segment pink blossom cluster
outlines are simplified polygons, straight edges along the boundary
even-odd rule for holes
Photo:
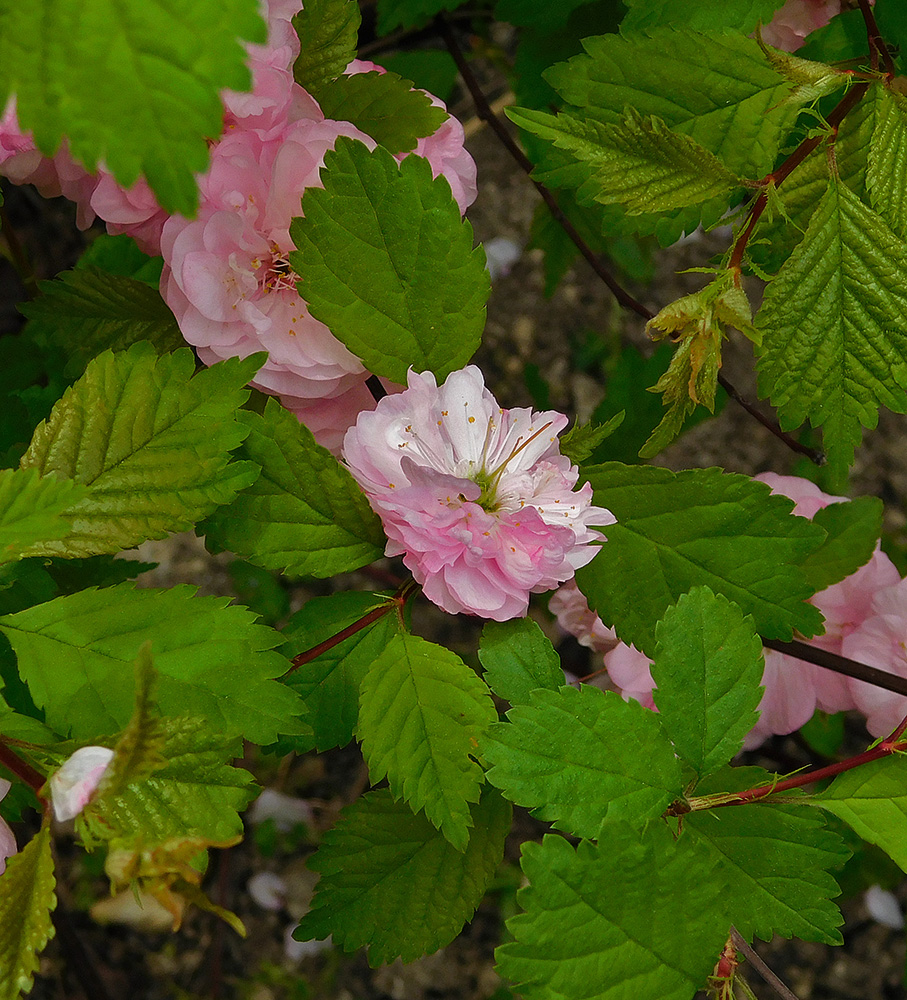
[[[801,47],[810,33],[824,26],[842,10],[842,0],[787,0],[784,4],[774,15],[770,23],[762,28],[761,35],[764,42],[777,48],[792,52]]]
[[[877,547],[867,563],[845,579],[814,595],[811,601],[825,616],[825,633],[809,640],[811,645],[907,678],[907,580],[902,580],[893,562]],[[887,736],[907,714],[907,698],[772,650],[765,650],[764,694],[759,707],[760,718],[744,744],[751,749],[771,735],[791,733],[806,723],[817,709],[830,713],[855,709],[865,715],[868,732],[875,737]],[[625,698],[632,698],[651,708],[655,706],[649,657],[623,642],[590,611],[582,593],[571,583],[554,593],[549,606],[563,629],[602,655],[609,679]],[[766,483],[776,493],[795,500],[794,513],[811,519],[819,509],[846,499],[826,494],[810,482],[799,478],[765,473],[754,478]]]
[[[320,186],[319,174],[325,155],[339,136],[355,137],[373,149],[374,142],[350,123],[325,119],[317,101],[293,80],[293,66],[300,44],[290,19],[302,8],[301,0],[261,0],[268,25],[268,43],[248,47],[253,86],[250,93],[223,92],[224,132],[212,145],[209,170],[199,178],[200,208],[195,220],[163,212],[143,178],[125,190],[103,166],[91,175],[73,161],[65,145],[50,159],[39,154],[30,135],[19,130],[12,101],[0,121],[0,171],[16,183],[33,183],[47,196],[65,195],[78,204],[80,226],[88,226],[96,216],[106,222],[109,233],[131,235],[145,253],[165,257],[160,292],[174,313],[184,336],[206,364],[267,349],[269,357],[253,384],[278,398],[311,427],[320,441],[336,450],[359,410],[375,406],[364,384],[369,373],[327,327],[310,316],[289,264],[291,219],[301,214],[300,200],[307,187]],[[464,148],[463,128],[450,116],[432,136],[420,139],[414,152],[430,161],[434,176],[445,175],[462,212],[476,196],[475,164]],[[347,69],[352,73],[384,70],[356,60]]]
[[[500,621],[524,615],[530,594],[551,590],[592,559],[603,536],[593,528],[615,522],[610,511],[593,506],[591,485],[574,490],[579,472],[559,450],[557,436],[568,420],[554,411],[535,413],[528,409],[502,409],[485,387],[479,368],[471,366],[451,374],[440,388],[431,373],[409,373],[407,390],[381,399],[374,411],[361,413],[343,441],[343,457],[383,523],[388,539],[386,555],[400,555],[429,599],[450,613],[464,612]]]

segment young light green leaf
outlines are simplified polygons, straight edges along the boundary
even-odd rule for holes
[[[556,116],[529,109],[508,109],[507,115],[520,127],[554,143],[557,148],[567,151],[583,169],[577,172],[572,186],[578,186],[577,197],[580,203],[594,201],[604,204],[620,204],[630,215],[674,210],[720,197],[726,197],[745,182],[724,167],[716,157],[689,137],[672,131],[659,118],[643,116],[629,107],[621,121],[604,125],[593,118],[584,119],[563,112]],[[545,182],[545,172],[535,171],[539,180]]]
[[[260,476],[231,502],[217,509],[199,528],[217,548],[228,549],[261,567],[290,574],[326,577],[353,570],[382,556],[386,541],[379,520],[346,468],[326,449],[316,443],[311,432],[289,411],[270,398],[263,415],[243,411],[239,419],[249,433],[239,454],[262,468]]]
[[[735,602],[745,614],[751,615],[761,636],[790,640],[795,629],[808,638],[821,629],[822,615],[805,600],[814,593],[798,564],[821,545],[825,532],[805,519],[791,516],[792,501],[772,494],[764,484],[714,468],[674,473],[662,468],[609,464],[585,469],[595,491],[595,502],[614,512],[618,523],[607,526],[608,539],[592,562],[577,573],[577,582],[605,623],[616,627],[621,639],[651,653],[655,647],[655,624],[688,589],[701,584]]]
[[[886,87],[879,87],[878,104],[867,162],[866,182],[872,206],[885,220],[894,232],[903,238],[907,233],[907,181],[905,177],[905,165],[907,161],[907,99]]]
[[[247,770],[231,766],[230,761],[243,753],[238,741],[226,739],[204,718],[161,719],[162,746],[161,755],[167,766],[138,776],[119,792],[99,795],[77,819],[80,835],[90,845],[105,841],[135,849],[152,849],[168,841],[199,840],[195,852],[207,846],[224,846],[236,842],[242,835],[241,812],[257,792],[252,776]]]
[[[292,265],[301,278],[300,289],[311,310],[374,373],[405,384],[408,369],[433,371],[439,381],[468,362],[478,345],[485,319],[484,305],[491,288],[481,248],[473,248],[472,226],[462,219],[444,178],[432,179],[430,165],[421,157],[410,156],[400,164],[380,147],[371,152],[362,143],[341,137],[325,158],[324,189],[308,187],[303,198],[304,218],[294,220],[290,231],[298,250],[290,254]]]
[[[483,778],[482,770],[473,759],[481,734],[497,717],[489,692],[482,680],[451,651],[415,636],[397,633],[375,661],[362,682],[358,734],[373,783],[387,777],[394,798],[403,798],[415,812],[420,809],[458,851],[466,850],[472,820],[468,804],[478,801]]]
[[[72,530],[72,522],[61,515],[84,499],[88,492],[86,488],[71,481],[50,476],[43,478],[33,469],[2,469],[0,473],[0,563],[16,560],[33,545],[65,539]]]
[[[209,138],[220,135],[223,123],[222,88],[246,89],[251,85],[242,40],[263,43],[267,34],[256,5],[244,0],[201,0],[175,5],[154,0],[124,6],[113,0],[38,0],[24,5],[3,4],[0,15],[0,107],[15,93],[19,125],[34,133],[36,143],[46,155],[54,152],[65,134],[74,157],[93,169],[101,159],[123,187],[129,187],[144,173],[164,210],[192,215],[199,199],[195,175],[207,169]],[[41,39],[41,44],[25,44],[27,39]]]
[[[472,807],[470,840],[464,851],[458,851],[420,814],[415,816],[404,803],[395,802],[387,789],[370,792],[344,811],[337,826],[328,833],[309,866],[321,874],[313,906],[293,935],[299,940],[322,939],[329,935],[348,952],[367,945],[369,964],[375,966],[400,958],[406,963],[449,944],[476,910],[503,856],[504,840],[510,825],[511,807],[495,790],[485,786],[480,802]]]
[[[383,73],[370,72],[341,76],[322,87],[319,94],[319,104],[326,117],[337,121],[349,121],[391,153],[409,152],[414,149],[419,139],[433,134],[448,117],[443,109],[432,104],[427,94],[413,88],[413,83],[392,72]]]
[[[123,351],[134,343],[145,340],[152,342],[161,355],[186,346],[174,316],[161,297],[160,292],[143,281],[108,273],[93,267],[82,267],[61,273],[54,281],[40,282],[42,296],[21,306],[21,310],[30,320],[29,329],[33,337],[53,351],[60,352],[69,359],[64,370],[67,377],[78,378],[92,358],[109,349]]]
[[[354,738],[359,712],[360,685],[368,670],[399,630],[399,621],[393,603],[386,598],[373,594],[346,592],[311,600],[290,619],[283,631],[285,641],[282,651],[289,658],[312,648],[368,615],[383,610],[383,614],[368,625],[308,662],[304,663],[287,676],[286,683],[301,696],[309,711],[313,734],[294,739],[293,746],[300,753],[314,748],[320,752],[349,743]]]
[[[228,606],[229,598],[193,597],[193,588],[184,585],[166,591],[138,590],[128,583],[100,590],[87,590],[0,618],[0,626],[17,654],[20,673],[51,727],[85,741],[126,727],[133,712],[133,663],[144,641],[151,641],[158,678],[155,700],[164,715],[172,716],[191,714],[206,718],[213,731],[226,738],[241,735],[260,743],[272,742],[279,733],[299,732],[302,706],[296,694],[274,680],[288,669],[288,662],[271,648],[281,641],[278,633],[254,622],[255,616],[242,607]]]
[[[620,411],[605,422],[600,424],[593,421],[585,424],[575,423],[560,439],[560,450],[562,454],[569,458],[572,463],[579,465],[588,459],[597,448],[621,426],[625,417],[625,411]]]
[[[850,464],[861,437],[861,425],[874,429],[882,404],[899,413],[907,409],[907,246],[887,225],[840,182],[832,182],[811,220],[805,236],[769,287],[755,324],[763,332],[759,366],[759,393],[769,396],[780,412],[784,429],[795,428],[808,418],[813,426],[823,425],[823,436],[830,461],[841,468]]]
[[[544,688],[555,691],[564,683],[564,674],[556,651],[539,626],[528,617],[504,622],[487,622],[483,629],[478,651],[479,659],[485,671],[484,679],[494,692],[514,705],[527,703],[533,689]]]
[[[826,530],[828,536],[821,546],[804,560],[801,567],[811,585],[818,592],[842,580],[853,573],[870,559],[878,541],[882,526],[883,504],[877,497],[860,497],[848,502],[832,504],[818,511],[812,518],[813,522]]]
[[[679,26],[698,31],[708,31],[727,27],[744,34],[751,34],[760,22],[768,24],[775,10],[783,5],[783,0],[691,0],[625,0],[629,11],[621,23],[621,33],[626,34],[636,31],[651,32],[654,28]]]
[[[761,642],[750,617],[745,617],[734,603],[702,586],[694,588],[669,609],[656,628],[657,644],[652,673],[656,686],[654,696],[661,722],[679,757],[693,768],[700,779],[721,767],[741,749],[744,738],[758,720],[756,710],[763,693],[760,683],[765,666]]]
[[[34,974],[38,968],[40,953],[54,933],[51,915],[56,906],[54,868],[49,825],[45,825],[22,850],[7,860],[6,869],[0,877],[0,1000],[15,1000],[32,988]]]
[[[771,171],[780,143],[796,118],[797,108],[781,105],[791,85],[770,66],[756,41],[737,33],[724,34],[721,28],[700,32],[659,27],[647,35],[608,34],[584,39],[586,53],[551,68],[545,76],[566,101],[604,123],[617,123],[629,106],[644,116],[653,115],[712,152],[728,170],[741,176],[759,177]]]
[[[138,782],[168,764],[162,753],[166,733],[159,719],[152,697],[155,674],[151,653],[150,643],[146,642],[141,648],[135,663],[135,705],[132,718],[114,746],[114,756],[108,765],[98,786],[85,812],[102,810],[104,798],[121,795],[129,785]]]
[[[639,826],[662,813],[665,807],[684,791],[678,761],[657,715],[632,700],[625,702],[616,694],[583,684],[579,689],[565,686],[556,691],[536,688],[526,705],[517,705],[507,713],[508,721],[493,724],[480,742],[483,755],[492,766],[485,777],[516,804],[532,808],[535,816],[579,837],[596,838],[603,820],[628,820]]]
[[[35,544],[26,551],[30,555],[77,557],[114,552],[185,529],[236,494],[257,476],[257,469],[247,463],[230,463],[230,454],[249,432],[236,419],[236,411],[249,393],[243,388],[260,364],[261,354],[243,360],[231,359],[203,370],[190,379],[195,363],[189,350],[158,358],[148,344],[139,343],[123,353],[106,352],[89,363],[84,375],[57,403],[49,419],[39,426],[20,465],[90,486],[90,494],[65,512],[73,521],[73,532],[61,541]]]
[[[525,842],[521,867],[531,883],[516,896],[525,911],[506,922],[514,939],[497,949],[498,970],[514,984],[523,1000],[549,1000],[568,997],[589,1000],[687,1000],[704,984],[727,938],[730,920],[716,879],[717,861],[688,837],[674,842],[666,825],[652,822],[643,833],[625,823],[606,822],[597,847],[584,841],[574,850],[563,838],[548,834],[541,843]]]
[[[354,0],[309,0],[301,10],[294,14],[292,22],[300,41],[300,50],[293,67],[295,81],[320,101],[322,87],[342,74],[351,61],[356,58],[359,28],[361,21],[359,6]]]
[[[865,840],[880,847],[905,871],[907,871],[907,755],[895,754],[849,770],[837,776],[828,788],[814,796],[812,801],[840,818]]]
[[[736,928],[748,942],[756,936],[768,942],[774,934],[830,944],[842,944],[839,927],[844,918],[833,900],[841,891],[829,868],[840,868],[850,854],[839,836],[826,828],[821,816],[804,807],[764,803],[690,813],[684,820],[684,833],[702,844],[720,863],[719,883]],[[771,779],[755,780],[752,788]]]

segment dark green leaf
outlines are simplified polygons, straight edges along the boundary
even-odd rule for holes
[[[655,624],[688,589],[701,584],[735,602],[745,614],[751,615],[761,636],[790,640],[795,628],[804,636],[813,636],[821,627],[821,614],[805,600],[814,593],[798,564],[822,543],[823,531],[808,521],[791,515],[792,501],[771,495],[767,487],[744,476],[724,474],[718,469],[692,470],[676,474],[660,468],[609,463],[584,470],[595,489],[594,502],[612,511],[618,522],[607,527],[608,540],[593,561],[577,573],[577,582],[605,623],[614,626],[623,640],[646,652],[655,649]]]
[[[575,836],[596,838],[603,820],[627,820],[639,826],[660,815],[666,806],[683,792],[679,763],[657,715],[634,701],[623,701],[620,696],[585,684],[578,689],[565,686],[556,691],[536,688],[526,705],[517,705],[507,713],[507,721],[492,725],[480,744],[485,758],[492,766],[485,777],[515,803],[532,808],[536,816]]]
[[[540,843],[524,843],[522,865],[530,884],[516,897],[526,911],[506,923],[514,939],[496,949],[499,971],[515,984],[523,1000],[643,1000],[689,1000],[709,975],[727,938],[729,921],[716,876],[717,862],[689,837],[674,842],[666,825],[652,822],[643,834],[626,824],[608,822],[596,847],[584,841],[575,851],[563,838],[549,835]]]
[[[294,14],[292,21],[300,40],[300,50],[293,67],[295,81],[320,101],[323,86],[343,74],[348,64],[356,57],[361,14],[356,0],[308,0],[303,9]]]
[[[481,735],[497,715],[487,687],[453,652],[415,636],[397,633],[374,662],[361,684],[358,733],[373,783],[387,777],[393,796],[404,799],[414,811],[424,810],[426,816],[458,851],[466,850],[471,823],[470,804],[478,801],[483,778],[482,770],[473,759]]]
[[[66,378],[79,378],[90,360],[108,349],[123,351],[134,343],[146,340],[152,342],[157,353],[165,354],[186,345],[173,314],[162,299],[159,291],[140,280],[110,274],[93,267],[84,266],[60,274],[56,280],[41,283],[42,296],[22,306],[21,310],[30,320],[30,332],[50,349],[60,352],[69,359],[65,369]]]
[[[379,609],[387,610],[368,625],[308,662],[302,664],[287,677],[286,683],[300,695],[308,708],[313,734],[294,739],[294,746],[300,753],[314,748],[320,752],[349,743],[354,738],[359,714],[360,686],[369,669],[400,629],[394,605],[386,598],[373,594],[347,592],[311,600],[292,617],[283,631],[285,638],[283,652],[290,658],[314,647],[365,616]]]
[[[826,530],[828,536],[821,546],[800,564],[810,583],[818,592],[839,582],[853,573],[870,559],[877,544],[882,526],[883,504],[877,497],[860,497],[846,503],[835,503],[818,511],[812,518],[813,522]]]
[[[412,83],[391,72],[383,73],[369,72],[339,77],[322,88],[319,94],[319,103],[326,117],[334,120],[350,122],[392,153],[408,152],[415,148],[418,139],[432,135],[448,117],[444,110],[433,105],[426,94],[414,89]]]
[[[373,967],[399,957],[406,963],[450,943],[478,906],[503,856],[504,839],[510,825],[510,806],[492,789],[485,787],[480,802],[471,808],[471,833],[465,851],[459,852],[421,815],[414,815],[404,803],[394,802],[388,789],[371,792],[343,811],[340,822],[327,836],[309,866],[322,874],[313,906],[293,936],[300,940],[331,937],[348,952],[367,945],[369,962]]]
[[[527,617],[502,623],[490,621],[484,626],[479,646],[479,658],[485,670],[484,679],[496,694],[514,705],[528,702],[531,691],[541,687],[556,691],[564,682],[564,674],[555,649],[536,623]]]
[[[327,450],[316,443],[311,432],[291,413],[269,398],[263,415],[244,411],[239,418],[249,433],[239,454],[261,468],[261,473],[252,484],[198,527],[216,547],[228,549],[262,567],[294,575],[325,577],[355,569],[382,556],[386,541],[378,519],[348,471]]]
[[[678,755],[701,778],[721,767],[741,749],[744,738],[758,721],[756,710],[763,693],[760,683],[765,667],[760,636],[756,635],[752,619],[744,616],[736,605],[705,587],[696,587],[679,599],[678,603],[668,610],[656,630],[658,642],[651,674],[657,687],[654,696],[662,724]]]
[[[290,231],[298,250],[290,254],[292,265],[301,278],[300,289],[311,310],[374,373],[405,384],[408,369],[433,371],[439,381],[468,362],[478,345],[485,319],[484,306],[490,287],[481,248],[473,248],[472,228],[461,216],[445,179],[432,180],[430,164],[420,157],[408,157],[399,165],[387,151],[378,148],[371,152],[361,143],[341,137],[326,158],[321,176],[325,189],[309,187],[302,201],[305,218],[294,220]]]

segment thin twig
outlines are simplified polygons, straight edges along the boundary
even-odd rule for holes
[[[763,645],[768,648],[889,691],[907,696],[907,679],[894,674],[796,640],[790,642],[768,639],[762,639]]]
[[[749,962],[767,984],[784,1000],[798,1000],[798,998],[770,968],[765,962],[745,940],[733,926],[731,932],[731,938],[735,947],[742,952]]]
[[[876,68],[878,55],[881,55],[887,75],[893,78],[896,74],[896,69],[891,55],[881,35],[870,4],[870,0],[858,0],[860,10],[866,26],[868,41],[873,62],[873,68]]]
[[[443,15],[438,15],[435,24],[456,63],[461,76],[472,97],[478,117],[487,123],[518,165],[530,176],[534,166],[492,109],[468,64],[449,24]],[[619,304],[647,321],[653,318],[655,314],[623,288],[591,249],[564,213],[549,188],[529,176],[553,216],[597,275],[614,295]],[[824,457],[820,452],[802,445],[783,431],[774,421],[763,415],[738,392],[724,376],[719,375],[719,382],[731,398],[741,406],[790,449],[809,458],[816,464],[823,465]]]

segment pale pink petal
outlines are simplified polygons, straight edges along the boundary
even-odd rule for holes
[[[75,751],[49,779],[50,794],[55,816],[58,821],[62,822],[72,819],[80,813],[91,798],[114,755],[114,750],[99,746],[87,746]]]

